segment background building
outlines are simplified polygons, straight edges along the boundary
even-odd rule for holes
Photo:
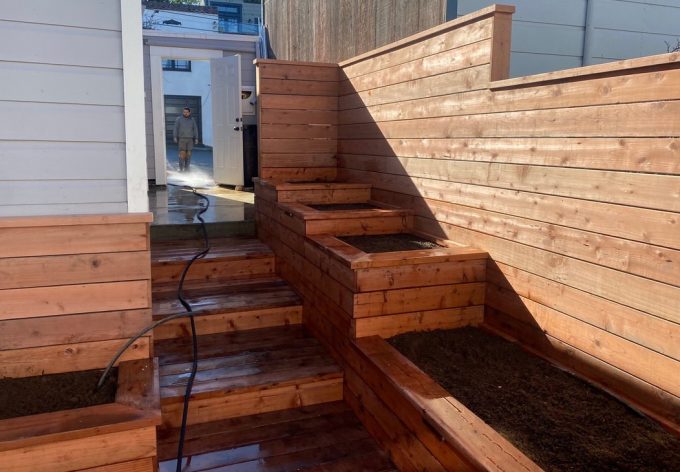
[[[667,52],[667,43],[675,46],[680,35],[680,1],[674,0],[511,0],[503,2],[517,6],[513,21],[512,35],[511,76],[520,76]],[[359,2],[340,2],[332,0],[264,0],[264,17],[269,36],[271,54],[279,59],[333,62],[341,61],[498,2],[491,0],[366,0]]]

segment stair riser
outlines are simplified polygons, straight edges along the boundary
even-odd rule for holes
[[[188,272],[186,280],[232,280],[274,276],[275,270],[274,256],[265,258],[249,259],[196,261]],[[157,263],[152,265],[152,283],[157,284],[178,281],[187,262],[179,262]]]
[[[376,217],[335,220],[310,220],[306,221],[306,235],[329,234],[340,236],[372,234],[389,234],[407,232],[411,230],[413,226],[413,216],[378,216]]]
[[[277,201],[281,203],[329,204],[367,203],[371,198],[371,191],[369,187],[364,189],[324,189],[302,190],[282,190],[277,192]]]
[[[284,307],[250,311],[207,315],[194,317],[198,335],[211,334],[225,332],[231,332],[296,324],[302,324],[302,306],[297,306]],[[188,318],[182,318],[159,326],[154,331],[154,339],[159,340],[178,338],[188,336],[190,332],[190,322]]]
[[[342,377],[282,387],[271,386],[271,388],[249,392],[218,395],[208,398],[192,399],[189,405],[188,424],[199,424],[231,418],[295,408],[340,400],[343,400],[343,381]],[[182,411],[183,406],[182,402],[175,402],[161,406],[163,422],[163,427],[180,427]]]

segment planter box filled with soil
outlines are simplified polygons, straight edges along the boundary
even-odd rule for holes
[[[432,239],[418,233],[397,233],[382,235],[357,235],[342,237],[327,235],[308,236],[305,252],[323,272],[314,278],[319,289],[343,309],[345,317],[350,320],[350,333],[355,337],[378,335],[385,337],[408,331],[458,327],[481,322],[483,315],[485,273],[487,254],[474,248],[460,246],[450,241]]]
[[[653,471],[680,471],[680,439],[610,395],[586,382],[521,349],[517,344],[475,328],[465,328],[424,333],[408,333],[390,339],[389,343],[449,392],[451,396],[464,405],[545,470],[556,471],[608,470]]]
[[[137,471],[154,470],[156,450],[155,427],[161,422],[158,398],[157,368],[152,360],[125,361],[111,372],[101,389],[96,388],[102,370],[63,373],[31,377],[0,379],[0,461],[4,470],[21,471],[71,471],[116,464]]]

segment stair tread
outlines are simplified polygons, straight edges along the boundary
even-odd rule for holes
[[[185,443],[185,457],[192,456],[187,471],[210,469],[218,467],[222,470],[345,470],[393,470],[393,466],[346,404],[341,401],[311,406],[206,423],[188,428]],[[159,431],[159,449],[160,471],[174,470],[173,456],[176,452],[176,443],[179,433],[177,428]]]
[[[242,392],[274,386],[282,386],[338,378],[342,376],[341,369],[315,338],[309,335],[302,326],[296,325],[198,336],[199,356],[198,369],[192,396],[205,398],[215,395],[223,395],[236,391]],[[161,398],[164,404],[182,401],[186,383],[191,367],[191,341],[189,337],[156,342],[156,352],[161,366],[160,371]]]
[[[226,281],[216,280],[192,280],[185,282],[184,289],[185,299],[192,305],[192,309],[198,314],[222,313],[238,311],[246,311],[285,306],[299,305],[301,300],[297,293],[291,288],[289,284],[279,277],[262,277],[258,278]],[[171,282],[153,285],[153,313],[154,319],[185,311],[177,298],[177,282]]]
[[[267,258],[275,257],[273,253],[269,247],[257,239],[251,238],[221,238],[219,239],[210,239],[211,250],[202,260],[233,260]],[[153,265],[185,262],[193,257],[199,249],[203,249],[203,240],[179,240],[173,241],[153,242],[151,248],[151,259]]]

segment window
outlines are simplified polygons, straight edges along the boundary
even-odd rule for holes
[[[174,71],[191,72],[191,61],[187,60],[174,60],[171,59],[167,60],[162,60],[162,69],[165,71]]]

